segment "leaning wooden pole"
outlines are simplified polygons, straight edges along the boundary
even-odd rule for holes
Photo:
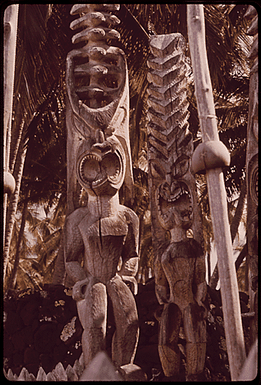
[[[17,31],[18,15],[18,4],[14,4],[7,7],[4,14],[4,167],[5,171],[8,171],[10,145],[12,113],[13,99],[14,74],[15,70],[16,42]]]
[[[9,171],[9,160],[11,137],[12,111],[13,105],[13,92],[15,68],[16,45],[19,4],[12,4],[7,7],[4,14],[4,61],[3,69],[4,91],[4,126],[3,149],[4,189],[3,216],[3,240],[5,240],[6,210],[7,212],[8,194],[14,193],[15,187],[15,181],[12,175]]]
[[[200,125],[202,133],[202,142],[195,151],[192,158],[192,170],[195,172],[206,170],[206,174],[210,208],[212,220],[214,236],[218,258],[218,265],[220,280],[222,304],[227,349],[231,376],[231,381],[236,381],[239,375],[245,359],[245,349],[240,307],[238,288],[235,266],[232,253],[232,244],[228,219],[227,202],[222,166],[228,165],[230,161],[228,151],[219,139],[214,105],[212,88],[208,65],[205,40],[205,32],[204,9],[202,4],[187,4],[187,19],[189,43],[191,57],[194,76],[195,88]]]

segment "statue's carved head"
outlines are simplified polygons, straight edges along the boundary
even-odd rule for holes
[[[186,176],[189,169],[190,158],[185,155],[181,155],[171,167],[168,173],[165,173],[165,177],[163,181],[159,183],[156,192],[156,199],[158,210],[158,217],[162,227],[169,230],[175,227],[180,227],[187,230],[187,229],[191,228],[193,220],[193,207],[192,196]],[[160,173],[159,164],[156,168],[154,164],[154,174],[157,167],[157,169],[159,174],[163,175],[164,173],[163,168]]]
[[[129,93],[127,63],[124,53],[117,47],[102,46],[96,42],[95,45],[87,46],[81,49],[71,51],[67,57],[67,75],[68,113],[68,123],[70,118],[70,131],[83,142],[81,148],[85,147],[85,151],[78,151],[77,160],[77,177],[80,184],[92,194],[107,194],[119,189],[124,181],[127,188],[132,192],[133,179],[129,132]],[[104,54],[96,63],[92,55],[96,55],[100,48]],[[88,63],[78,65],[76,59],[86,59]]]
[[[175,227],[180,227],[187,230],[191,227],[193,219],[192,200],[190,192],[188,186],[185,181],[180,180],[178,181],[174,181],[170,184],[166,181],[161,184],[157,190],[157,199],[158,203],[159,219],[162,226],[167,230],[169,230]]]
[[[82,187],[91,195],[107,195],[111,196],[115,195],[122,185],[125,177],[126,163],[125,153],[120,141],[113,135],[105,139],[101,131],[99,142],[92,144],[90,142],[84,141],[82,146],[80,147],[77,165],[77,178]]]

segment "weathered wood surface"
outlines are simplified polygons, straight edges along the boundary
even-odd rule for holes
[[[129,94],[127,65],[124,52],[118,48],[109,45],[112,40],[119,39],[119,33],[111,28],[120,22],[112,12],[120,8],[118,4],[74,4],[70,14],[81,16],[70,24],[73,30],[83,28],[72,38],[73,44],[85,44],[69,52],[67,57],[66,80],[68,97],[67,114],[67,213],[57,271],[61,273],[64,264],[68,278],[67,285],[73,286],[72,295],[76,302],[79,318],[83,327],[82,344],[85,368],[86,368],[98,352],[105,350],[108,296],[111,300],[116,328],[112,341],[112,361],[117,368],[129,364],[133,364],[139,334],[137,309],[133,295],[136,291],[137,285],[135,278],[138,268],[138,249],[139,223],[137,215],[130,209],[119,204],[119,190],[124,183],[132,190],[132,169],[129,139]],[[86,192],[88,200],[86,205],[80,206],[80,192]]]
[[[206,345],[206,334],[205,309],[202,303],[205,297],[206,292],[204,255],[200,245],[196,240],[202,239],[200,214],[198,210],[195,181],[190,171],[190,161],[193,150],[192,136],[188,128],[188,107],[186,83],[186,66],[184,58],[185,42],[181,34],[176,34],[153,36],[150,42],[152,56],[148,61],[149,68],[148,79],[151,83],[148,88],[149,96],[148,152],[149,164],[149,183],[152,223],[152,237],[155,262],[154,262],[156,293],[159,303],[164,305],[162,313],[157,315],[160,324],[158,349],[162,367],[165,375],[169,377],[178,377],[180,369],[180,354],[178,345],[179,331],[183,323],[186,345],[186,363],[188,380],[196,379],[204,369]],[[194,239],[187,238],[187,232],[189,228],[193,230]],[[170,240],[166,241],[169,233]]]
[[[250,19],[251,23],[247,32],[251,36],[253,36],[253,42],[249,56],[251,67],[249,89],[249,107],[248,116],[247,139],[246,162],[247,194],[247,226],[249,273],[249,284],[250,306],[250,311],[256,313],[253,321],[251,322],[252,342],[253,343],[257,337],[258,329],[258,302],[257,298],[258,294],[258,131],[259,127],[258,116],[259,97],[258,90],[258,84],[259,80],[258,71],[258,16],[256,8],[250,5],[249,6],[244,17]]]
[[[78,46],[68,54],[66,68],[66,79],[68,95],[68,101],[66,109],[67,131],[67,161],[68,165],[67,206],[68,214],[79,207],[80,189],[77,179],[75,166],[79,147],[84,140],[96,142],[101,132],[107,137],[113,133],[120,139],[125,151],[127,172],[126,173],[125,182],[130,189],[132,185],[132,172],[128,131],[129,117],[129,101],[127,64],[124,53],[121,49],[113,46],[113,42],[119,39],[120,35],[114,28],[120,21],[112,12],[119,9],[119,5],[115,4],[104,5],[100,4],[75,4],[71,10],[71,14],[82,16],[71,22],[71,29],[76,30],[83,29],[72,37],[72,42]],[[112,43],[108,44],[109,39]]]
[[[4,13],[4,66],[3,70],[4,78],[4,170],[8,172],[9,164],[9,151],[11,136],[12,108],[13,104],[13,95],[14,77],[15,67],[16,45],[18,14],[19,4],[14,4],[7,7]]]
[[[3,71],[4,93],[4,117],[3,122],[4,126],[3,139],[3,168],[4,172],[3,176],[4,188],[3,215],[3,238],[5,241],[5,227],[8,199],[8,194],[12,194],[15,189],[15,182],[14,178],[10,172],[9,167],[10,148],[11,138],[12,113],[13,103],[13,93],[15,69],[16,43],[17,33],[18,14],[19,4],[12,4],[7,7],[4,13],[4,30]],[[4,276],[6,272],[7,258],[4,259]]]
[[[258,372],[258,340],[257,338],[252,346],[252,347],[246,360],[245,361],[239,377],[237,381],[250,381],[257,380],[258,382],[258,375],[260,381],[260,375]]]
[[[113,365],[109,358],[108,357],[105,352],[99,352],[93,359],[88,366],[84,371],[80,377],[80,381],[123,381],[123,380],[119,373]]]
[[[159,185],[165,181],[166,176],[170,180],[172,176],[177,179],[182,177],[189,186],[193,207],[193,222],[192,226],[194,238],[200,243],[202,243],[202,231],[200,210],[197,204],[197,197],[195,181],[188,167],[193,150],[192,136],[189,130],[188,118],[189,116],[187,96],[187,84],[186,73],[187,69],[184,56],[185,42],[181,34],[175,34],[155,36],[151,37],[150,46],[152,55],[148,62],[149,71],[148,76],[149,85],[148,90],[149,95],[148,102],[149,107],[148,114],[149,119],[148,128],[149,183],[150,199],[152,219],[152,224],[153,242],[156,244],[158,239],[160,244],[165,238],[166,232],[161,225],[157,213],[157,201],[156,192]]]
[[[231,238],[228,219],[227,204],[223,173],[219,160],[212,168],[206,167],[206,172],[208,191],[215,243],[217,249],[218,261],[225,329],[226,341],[231,374],[232,381],[237,379],[245,359],[245,353],[244,340],[240,310],[239,297],[235,266],[233,260]],[[205,38],[204,10],[203,5],[193,4],[187,4],[187,19],[189,42],[193,69],[198,110],[203,142],[201,146],[202,151],[201,156],[205,157],[204,148],[204,143],[215,142],[220,146],[217,128],[211,81],[208,67]],[[223,155],[218,156],[221,160]]]

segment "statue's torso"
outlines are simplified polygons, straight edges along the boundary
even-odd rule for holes
[[[121,256],[124,243],[128,230],[126,219],[124,213],[124,206],[119,206],[122,208],[114,214],[114,215],[96,220],[92,218],[90,213],[84,217],[78,225],[84,244],[84,267],[85,271],[104,283],[108,282],[116,273],[118,264]]]
[[[179,242],[175,243],[171,243],[167,250],[163,253],[161,262],[166,276],[168,281],[169,286],[170,294],[169,302],[173,302],[177,304],[181,310],[185,309],[190,303],[194,302],[193,287],[194,276],[195,270],[195,265],[197,254],[194,249],[194,244],[191,244],[190,239],[182,244]]]

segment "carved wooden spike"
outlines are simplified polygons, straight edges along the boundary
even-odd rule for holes
[[[58,381],[67,381],[67,375],[65,370],[61,362],[59,362],[55,367],[52,372],[53,375],[55,380]]]
[[[73,368],[69,364],[65,370],[61,362],[59,362],[54,369],[50,372],[46,374],[42,367],[39,368],[36,378],[31,372],[30,374],[24,366],[18,376],[14,374],[10,368],[6,374],[4,369],[4,374],[6,378],[10,381],[30,381],[28,382],[35,381],[78,381],[83,372],[83,356],[82,354],[79,361],[76,360]],[[78,362],[81,361],[82,363]]]
[[[32,379],[31,376],[26,368],[22,368],[22,369],[17,379],[17,381],[33,381],[33,377]]]
[[[47,380],[47,376],[43,368],[41,367],[40,367],[37,374],[36,381],[45,381]]]
[[[79,378],[76,372],[71,366],[72,365],[68,365],[66,369],[66,374],[69,382],[70,381],[78,381]]]

